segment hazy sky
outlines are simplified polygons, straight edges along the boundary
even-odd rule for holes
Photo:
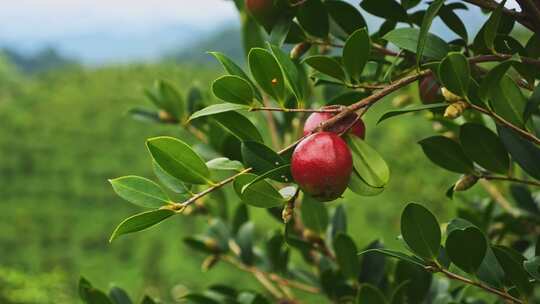
[[[189,46],[196,40],[215,30],[238,22],[233,2],[228,0],[2,0],[2,6],[0,10],[0,47],[7,46],[25,52],[35,52],[45,47],[52,46],[64,54],[92,63],[158,58],[163,52]],[[460,12],[463,16],[469,31],[475,32],[487,17],[475,8],[467,12]],[[447,38],[454,35],[437,19],[431,30]],[[508,0],[506,7],[517,7],[515,0]],[[370,18],[369,21],[378,24],[377,18]],[[361,0],[350,0],[356,6]]]
[[[119,33],[156,28],[169,24],[176,24],[183,23],[203,28],[207,28],[228,20],[232,20],[235,16],[234,4],[230,1],[219,0],[64,0],[4,0],[0,12],[0,40],[7,40],[20,39],[24,37],[30,39],[43,39],[48,37],[63,36],[85,32],[93,32],[106,30]]]

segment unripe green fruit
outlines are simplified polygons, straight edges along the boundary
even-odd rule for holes
[[[296,182],[305,193],[317,200],[322,201],[331,201],[339,198],[346,189],[353,169],[352,156],[350,151],[345,141],[335,133],[329,132],[318,132],[307,137],[298,144],[293,153],[291,161],[291,172]]]
[[[336,114],[327,112],[323,112],[321,113],[314,113],[309,116],[304,124],[304,128],[303,132],[304,136],[308,135],[316,129],[323,122],[332,118]],[[328,131],[336,133],[341,133],[345,131],[350,125],[358,116],[355,114],[351,114],[335,124],[331,127]],[[358,119],[354,124],[350,130],[351,133],[362,139],[366,138],[365,137],[365,125],[361,119]]]
[[[421,102],[424,104],[430,104],[439,102],[443,101],[443,97],[441,91],[441,87],[433,75],[429,75],[422,78],[419,83],[419,90]]]
[[[270,33],[273,27],[277,22],[280,15],[280,11],[276,4],[274,0],[245,0],[245,6],[250,15],[261,25],[263,26],[268,33]]]

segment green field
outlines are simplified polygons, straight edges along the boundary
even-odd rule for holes
[[[123,237],[109,245],[108,238],[117,223],[138,210],[115,195],[106,179],[131,174],[153,178],[150,159],[144,146],[145,138],[158,135],[187,136],[178,126],[150,124],[134,120],[125,113],[135,105],[150,105],[141,92],[159,78],[171,80],[184,94],[195,82],[208,95],[209,83],[222,72],[213,67],[206,68],[167,64],[118,66],[89,69],[74,67],[31,76],[20,75],[3,62],[0,66],[0,195],[2,207],[0,219],[0,303],[77,303],[76,283],[81,274],[103,289],[114,284],[124,287],[137,299],[146,293],[162,299],[167,303],[172,302],[172,294],[183,286],[196,290],[215,282],[225,281],[252,288],[259,288],[251,277],[226,265],[220,265],[208,272],[200,272],[200,264],[204,257],[183,245],[182,238],[200,231],[206,224],[205,217],[177,217],[145,232]],[[385,193],[371,198],[360,197],[348,192],[345,199],[327,205],[331,208],[341,203],[345,206],[349,220],[349,230],[361,248],[376,238],[382,238],[389,247],[398,247],[399,215],[405,203],[413,201],[424,203],[444,221],[456,203],[444,197],[445,190],[459,176],[439,170],[424,157],[417,141],[429,135],[432,126],[420,114],[407,116],[376,125],[378,117],[391,106],[389,101],[374,106],[365,120],[368,127],[367,140],[385,157],[391,168],[391,181]],[[283,225],[265,215],[265,211],[252,209],[260,237]],[[253,118],[260,125],[265,124],[262,115]],[[205,102],[217,102],[208,97]]]

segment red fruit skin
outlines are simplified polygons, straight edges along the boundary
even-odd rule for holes
[[[279,16],[279,12],[277,8],[274,4],[274,0],[245,0],[245,7],[252,17],[253,16],[256,21],[264,27],[267,32],[271,32],[271,30],[277,21]]]
[[[420,99],[423,104],[431,104],[443,101],[444,100],[441,92],[441,88],[439,84],[433,76],[429,75],[422,78],[419,84]]]
[[[305,136],[309,134],[319,126],[323,122],[332,118],[335,114],[326,112],[318,113],[317,112],[311,114],[307,119],[304,125],[303,135]],[[331,127],[329,131],[336,133],[340,133],[344,131],[352,122],[357,116],[355,114],[348,117]],[[365,137],[365,124],[360,118],[353,126],[350,130],[351,133],[362,139],[366,138]]]
[[[352,155],[345,141],[336,134],[331,132],[318,132],[307,137],[298,144],[293,153],[291,161],[291,172],[293,177],[296,182],[304,192],[319,201],[331,201],[340,197],[346,189],[353,169]]]

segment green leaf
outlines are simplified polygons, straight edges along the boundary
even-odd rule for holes
[[[333,239],[337,234],[341,232],[346,233],[347,231],[347,218],[344,206],[343,205],[339,205],[335,210],[333,215],[332,218],[330,230],[330,235],[331,235]]]
[[[540,256],[536,256],[522,263],[525,269],[535,280],[540,281]]]
[[[460,127],[460,140],[463,150],[468,157],[484,168],[493,172],[504,174],[508,172],[510,164],[508,154],[503,144],[497,135],[487,128],[482,125],[473,123],[466,123]]]
[[[315,55],[305,58],[304,62],[314,69],[319,72],[337,79],[343,82],[345,81],[346,77],[345,73],[340,63],[335,59],[331,57],[320,55]]]
[[[372,284],[376,286],[383,282],[386,276],[386,268],[387,262],[385,256],[374,252],[366,253],[362,255],[360,267],[360,273],[357,280],[361,283],[365,283]],[[371,249],[383,249],[383,243],[379,240],[375,240],[368,245],[363,251]]]
[[[231,75],[238,76],[250,83],[257,99],[262,100],[259,90],[257,89],[255,85],[245,72],[244,72],[242,68],[224,54],[219,52],[207,52],[216,58],[220,62],[223,67],[225,71]]]
[[[387,33],[383,38],[384,39],[401,48],[416,53],[419,39],[420,30],[415,28],[398,28],[400,29],[395,29]],[[447,43],[439,37],[428,32],[424,48],[423,56],[433,59],[440,59],[446,56],[450,49]],[[379,1],[377,0],[369,0],[372,1]]]
[[[408,22],[408,16],[406,11],[400,4],[393,0],[363,0],[360,5],[363,9],[373,15],[386,19],[390,19],[394,21]]]
[[[257,177],[255,174],[243,174],[236,178],[234,182],[234,189],[243,202],[251,206],[262,208],[269,208],[281,206],[286,202],[278,191],[269,183],[265,180],[260,181],[248,188],[242,193],[243,187]]]
[[[251,49],[257,47],[264,47],[265,42],[261,28],[257,22],[245,11],[240,12],[241,18],[241,30],[243,39],[242,39],[244,50],[244,54],[248,55]]]
[[[159,185],[148,179],[136,176],[126,176],[109,180],[115,192],[124,199],[136,205],[147,208],[158,208],[170,203],[170,200]]]
[[[165,110],[170,114],[177,119],[181,119],[184,114],[185,108],[184,102],[182,96],[170,82],[163,80],[159,80],[156,84],[159,95],[160,102],[164,110]]]
[[[473,275],[477,271],[485,257],[487,248],[487,242],[482,232],[477,227],[469,227],[463,230],[457,229],[449,234],[446,241],[446,251],[451,261],[462,270]]]
[[[420,64],[426,43],[430,28],[434,19],[437,15],[444,3],[444,0],[434,0],[429,6],[424,15],[419,35],[416,54],[417,56],[417,65],[420,66]]]
[[[274,45],[269,45],[270,48],[282,71],[289,86],[296,98],[298,103],[303,104],[304,94],[301,75],[299,72],[297,67],[287,54],[286,54],[278,47]]]
[[[427,209],[421,205],[414,203],[410,203],[405,208],[401,216],[401,232],[404,240],[411,250],[418,255],[426,259],[431,260],[436,259],[439,253],[441,242],[441,232],[439,224],[435,216]]]
[[[160,123],[164,123],[160,118],[158,112],[155,110],[150,110],[145,108],[139,107],[135,107],[128,110],[128,114],[135,120],[142,121],[140,122]]]
[[[377,288],[369,284],[362,284],[359,289],[357,296],[356,301],[357,304],[386,304],[387,302],[384,296],[381,291]]]
[[[333,240],[333,246],[336,256],[336,260],[340,270],[343,275],[349,278],[354,279],[359,275],[360,267],[359,260],[357,254],[357,248],[354,242],[351,237],[344,233],[338,233]]]
[[[482,80],[478,93],[479,97],[485,101],[489,98],[490,100],[494,94],[499,94],[499,92],[495,92],[492,94],[494,88],[500,86],[501,79],[512,65],[512,61],[510,59],[499,64],[490,70],[486,76]]]
[[[321,0],[311,0],[305,2],[299,6],[297,13],[297,19],[300,24],[305,31],[310,34],[317,37],[322,38],[327,38],[329,31],[329,17],[325,7]]]
[[[497,86],[492,87],[489,95],[491,100],[491,104],[495,112],[513,124],[522,127],[524,124],[523,116],[525,111],[527,101],[523,95],[520,89],[511,77],[504,75]]]
[[[272,97],[282,105],[285,99],[286,90],[284,77],[281,69],[275,57],[267,50],[260,48],[253,48],[249,53],[248,58],[249,66],[251,73],[263,91]]]
[[[403,303],[424,303],[425,298],[427,297],[432,283],[433,275],[425,270],[425,267],[420,267],[416,265],[402,261],[399,261],[396,266],[395,273],[394,275],[396,284],[407,282],[406,288],[404,292],[407,300]]]
[[[207,167],[212,170],[234,171],[240,171],[244,168],[241,162],[224,157],[219,157],[206,162]]]
[[[328,0],[324,2],[326,9],[328,13],[332,19],[340,28],[345,34],[350,35],[355,31],[359,29],[367,26],[366,22],[360,12],[352,5],[344,1],[338,0]]]
[[[503,0],[492,13],[487,21],[483,27],[483,36],[485,44],[487,48],[493,50],[493,45],[499,28],[500,20],[501,22],[502,10],[507,0]]]
[[[78,288],[79,295],[82,301],[87,304],[113,304],[104,292],[93,287],[90,282],[85,279],[86,278],[81,277],[79,281]]]
[[[286,179],[285,175],[290,171],[290,164],[286,164],[275,168],[268,171],[258,176],[250,182],[243,186],[241,190],[243,194],[248,188],[262,180],[263,180],[272,176],[276,176],[277,175],[281,177],[279,178]],[[283,195],[282,193],[282,197],[286,197]]]
[[[287,162],[279,155],[270,148],[263,144],[255,141],[246,141],[242,143],[241,149],[243,161],[250,167],[253,168],[253,173],[260,175],[287,164]],[[290,171],[287,167],[285,170],[279,170],[268,177],[282,182],[290,182],[292,179]]]
[[[221,104],[217,104],[211,105],[200,110],[192,114],[190,118],[189,119],[190,121],[201,117],[209,116],[221,113],[239,110],[246,109],[250,108],[245,105],[229,103],[219,103]]]
[[[327,211],[325,205],[317,201],[306,195],[303,198],[301,206],[301,213],[302,221],[305,227],[317,233],[321,234],[325,232],[329,222],[328,212]]]
[[[253,103],[254,94],[251,85],[247,81],[240,77],[231,75],[227,75],[219,78],[214,81],[212,85],[212,90],[215,96],[224,101],[236,104],[249,105]]]
[[[237,112],[232,111],[218,113],[212,116],[218,123],[220,125],[237,138],[241,141],[263,141],[262,137],[257,129],[249,119],[243,115]]]
[[[210,173],[203,159],[185,143],[175,138],[162,136],[164,137],[156,137],[148,139],[146,143],[147,147],[155,162],[168,174],[184,182],[194,184],[207,184],[212,182],[209,179]]]
[[[533,92],[530,96],[528,101],[527,104],[524,115],[524,118],[523,118],[525,122],[529,121],[529,120],[534,112],[539,109],[540,105],[540,82],[535,88]]]
[[[141,303],[142,304],[157,304],[152,298],[147,295],[145,295],[142,300]]]
[[[180,180],[172,176],[166,172],[154,161],[152,163],[154,173],[161,183],[166,187],[176,193],[182,194],[186,194],[189,192],[189,188]]]
[[[383,187],[374,187],[370,185],[358,174],[356,170],[353,170],[353,173],[352,173],[349,181],[348,188],[353,192],[359,195],[364,196],[375,196],[383,192],[385,188]]]
[[[343,57],[342,59],[345,69],[351,78],[351,79],[355,81],[359,81],[361,77],[364,68],[370,56],[371,48],[371,42],[366,27],[361,29],[357,30],[352,34],[350,35],[345,44],[343,50]]]
[[[419,142],[425,155],[435,164],[447,170],[458,173],[463,173],[465,174],[473,172],[474,168],[472,162],[466,155],[459,144],[449,138],[442,136],[434,136],[424,139]]]
[[[363,255],[369,253],[377,253],[381,254],[404,261],[414,264],[418,266],[423,267],[427,266],[424,261],[415,256],[411,256],[407,254],[401,252],[388,249],[381,249],[378,248],[374,249],[369,249],[359,253],[359,255]]]
[[[255,255],[253,251],[253,247],[254,243],[253,241],[255,225],[251,222],[247,222],[240,227],[237,234],[236,239],[237,244],[240,248],[240,259],[244,264],[248,265],[252,265],[255,259]]]
[[[347,136],[346,140],[350,148],[353,155],[353,162],[355,170],[364,181],[369,185],[373,187],[383,187],[388,183],[390,176],[389,168],[383,158],[363,140],[353,136]]]
[[[109,291],[109,296],[110,298],[114,304],[131,304],[133,303],[126,292],[122,289],[117,287],[112,287]]]
[[[479,279],[494,287],[499,288],[503,287],[502,282],[504,278],[504,272],[497,260],[491,248],[488,245],[485,256],[483,260],[478,269],[476,274]],[[456,218],[449,222],[446,231],[447,236],[456,230],[465,230],[469,228],[477,228],[473,224],[468,221],[461,218]]]
[[[413,105],[409,106],[401,109],[393,110],[387,112],[382,115],[377,122],[377,124],[381,123],[383,121],[396,116],[409,113],[416,112],[424,110],[433,109],[442,109],[447,107],[448,103],[444,102],[442,103],[429,104]]]
[[[460,96],[467,96],[470,80],[470,69],[469,64],[466,58],[463,54],[456,52],[451,52],[442,60],[439,66],[438,72],[439,78],[442,84],[451,92]]]
[[[119,224],[115,229],[111,236],[109,241],[111,242],[118,237],[125,234],[136,232],[144,230],[161,222],[166,219],[175,214],[175,211],[166,209],[158,209],[137,214],[126,219]]]
[[[506,127],[501,126],[497,126],[498,133],[506,149],[511,154],[512,158],[523,170],[536,179],[540,180],[540,162],[538,161],[540,158],[540,148],[529,141],[523,138],[516,132]]]
[[[459,17],[449,5],[442,5],[444,6],[440,9],[439,16],[444,23],[455,33],[459,36],[466,42],[468,41],[468,36],[466,28],[463,22]]]
[[[523,297],[530,295],[533,290],[533,285],[529,281],[528,274],[523,268],[523,260],[517,260],[512,256],[512,252],[507,248],[496,246],[492,248],[498,261],[504,270],[506,280],[514,284],[521,295]]]

